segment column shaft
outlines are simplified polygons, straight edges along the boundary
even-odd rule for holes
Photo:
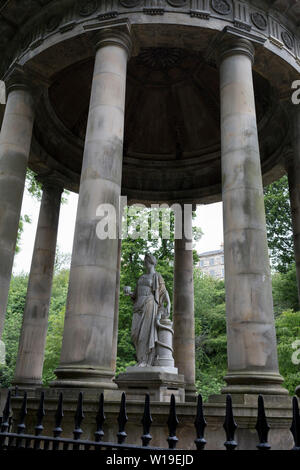
[[[27,165],[30,149],[34,117],[34,109],[32,97],[28,89],[24,88],[13,88],[8,94],[7,102],[1,131],[0,142],[0,261],[0,338],[3,331],[9,288],[15,251],[26,173]]]
[[[115,373],[117,360],[118,338],[119,313],[120,286],[120,279],[121,261],[122,241],[123,240],[119,239],[118,248],[117,270],[116,277],[116,288],[115,297],[114,320],[113,335],[112,358],[112,369]]]
[[[28,387],[41,384],[43,367],[45,345],[48,326],[48,317],[51,294],[56,248],[58,226],[61,198],[62,189],[59,187],[44,185],[43,192],[34,248],[30,273],[25,307],[15,374],[14,383],[23,387]]]
[[[112,381],[114,374],[112,367],[112,359],[117,272],[118,238],[101,240],[97,237],[96,228],[98,223],[97,208],[103,204],[111,204],[115,209],[117,214],[116,218],[118,230],[118,211],[121,188],[125,99],[125,95],[129,37],[126,33],[109,31],[100,36],[96,56],[89,113],[83,162],[76,224],[64,332],[60,365],[56,372],[58,379],[53,385],[57,386],[102,387],[109,389],[117,388]]]
[[[294,247],[296,267],[299,300],[300,304],[300,111],[299,106],[294,106],[291,114],[293,122],[292,123],[293,132],[292,136],[293,142],[293,153],[291,158],[288,163],[287,169],[289,186],[290,199],[292,219],[293,231]]]
[[[282,379],[278,371],[277,347],[274,321],[271,280],[267,241],[263,191],[252,72],[252,63],[254,56],[254,48],[248,40],[234,39],[223,42],[220,53],[222,164],[224,219],[225,274],[228,348],[228,374],[225,378],[228,385],[224,392],[241,393],[271,393],[282,394],[287,392],[280,386]]]
[[[178,369],[179,374],[183,374],[185,379],[186,401],[193,400],[195,396],[195,342],[194,319],[194,294],[193,271],[192,229],[192,211],[182,211],[182,227],[185,227],[182,239],[175,239],[174,279],[173,298],[173,319],[174,337],[173,341],[175,365]],[[179,217],[178,213],[175,217]]]

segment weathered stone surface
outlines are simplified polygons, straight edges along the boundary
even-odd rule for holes
[[[195,338],[194,315],[194,296],[193,273],[193,250],[187,248],[192,248],[192,213],[183,211],[180,215],[175,216],[182,217],[183,239],[175,239],[174,281],[174,287],[173,294],[174,302],[173,313],[174,335],[174,354],[175,364],[178,368],[180,374],[184,375],[186,391],[186,399],[192,400],[195,399]]]
[[[62,189],[59,185],[47,185],[45,182],[43,193],[30,273],[24,313],[14,380],[15,384],[22,388],[30,387],[41,384],[46,338],[48,326],[48,317],[51,294],[53,272],[55,259],[57,235],[59,217]]]
[[[118,239],[99,240],[95,229],[100,219],[96,212],[100,205],[109,203],[113,205],[118,215],[118,197],[120,193],[122,170],[122,150],[124,127],[125,92],[127,59],[127,51],[120,42],[119,29],[115,31],[108,30],[107,35],[100,35],[96,56],[82,171],[68,296],[60,365],[56,372],[58,379],[53,385],[57,386],[102,387],[110,389],[117,388],[113,382],[115,359],[115,340],[112,335],[116,335],[115,311],[117,276]]]
[[[0,260],[0,337],[1,337],[3,329],[11,274],[15,250],[26,172],[32,134],[34,116],[33,101],[30,93],[26,88],[11,90],[8,96],[6,108],[2,125],[0,140]]]
[[[292,418],[292,407],[291,398],[273,397],[265,397],[266,414],[271,428],[269,435],[269,442],[274,450],[290,450],[293,446],[293,441],[290,429]],[[233,396],[233,412],[238,425],[236,436],[239,450],[256,450],[258,439],[255,429],[257,414],[257,396]],[[225,435],[223,427],[225,412],[225,396],[217,401],[206,403],[203,408],[207,424],[205,435],[208,450],[224,450]],[[196,412],[196,405],[191,403],[182,403],[178,402],[176,407],[179,423],[177,430],[177,435],[179,439],[178,448],[185,449],[195,449],[194,441],[196,437],[194,424]],[[159,403],[151,399],[151,413],[153,420],[151,431],[152,438],[151,445],[163,447],[167,446],[166,440],[168,436],[167,422],[169,411],[169,402]],[[127,437],[126,443],[140,445],[142,432],[141,423],[145,405],[140,401],[136,402],[129,400],[127,404],[127,414],[129,419],[126,428]],[[111,442],[116,442],[116,436],[118,431],[117,422],[120,406],[120,399],[115,395],[113,399],[107,396],[113,392],[106,391],[105,410],[106,420],[104,427],[104,441]],[[92,395],[87,389],[84,393],[84,420],[82,424],[83,438],[93,439],[95,430],[95,416],[98,410],[98,396],[101,391],[94,390]],[[76,409],[78,392],[63,390],[64,396],[64,417],[62,425],[63,430],[62,435],[66,437],[72,437],[74,428],[74,414]],[[46,391],[46,415],[43,422],[45,428],[44,433],[52,436],[54,418],[57,402],[58,388],[56,396],[50,395]],[[28,412],[26,423],[29,432],[33,432],[36,424],[36,416],[39,394],[34,398],[30,398],[28,404]],[[13,400],[12,408],[15,414],[19,413],[22,397]]]
[[[294,247],[296,266],[298,287],[299,299],[300,297],[300,175],[300,121],[300,106],[291,105],[289,109],[291,117],[293,146],[293,150],[287,162],[287,170],[289,186],[290,199],[292,218],[293,229]]]
[[[271,282],[266,232],[262,182],[252,74],[252,64],[254,49],[251,43],[245,40],[229,39],[222,43],[220,53],[222,161],[224,225],[225,276],[228,343],[228,373],[225,379],[228,385],[224,391],[235,393],[242,392],[284,394],[288,392],[280,386],[282,379],[278,371],[277,349],[273,310]]]

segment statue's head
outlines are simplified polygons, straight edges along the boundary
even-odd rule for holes
[[[155,256],[152,255],[148,253],[146,255],[145,254],[144,263],[147,268],[147,265],[153,265],[155,267],[157,263],[157,258],[156,260]]]

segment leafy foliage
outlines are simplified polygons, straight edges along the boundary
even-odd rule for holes
[[[282,313],[276,320],[276,326],[278,342],[278,348],[279,366],[281,373],[285,380],[284,385],[292,395],[295,389],[300,383],[300,376],[299,365],[293,363],[292,359],[292,355],[294,351],[292,345],[296,340],[300,340],[300,312],[295,312],[290,309]]]
[[[289,192],[287,176],[284,177],[270,185],[265,190],[265,199],[266,217],[268,241],[273,266],[275,270],[282,273],[286,273],[289,269],[290,265],[294,262],[294,252],[292,230],[291,213],[289,197]]]
[[[294,262],[290,267],[286,273],[275,273],[273,276],[273,288],[274,310],[276,316],[280,314],[285,310],[291,309],[295,311],[299,310],[299,301],[297,284],[296,273],[296,267]]]

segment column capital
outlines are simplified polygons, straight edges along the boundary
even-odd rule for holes
[[[9,69],[3,78],[6,88],[6,97],[12,90],[25,90],[29,92],[35,99],[37,99],[43,88],[49,85],[48,81],[40,74],[31,69],[25,68],[19,65],[15,65]]]
[[[97,31],[93,39],[96,50],[109,45],[113,45],[121,47],[125,49],[129,58],[132,52],[132,48],[131,27],[129,22],[125,22],[123,23],[117,23],[108,25]]]
[[[38,182],[42,185],[42,189],[48,191],[54,191],[61,194],[64,190],[65,182],[63,178],[59,173],[55,172],[39,175],[36,178]]]
[[[6,88],[6,92],[7,96],[11,91],[15,90],[24,89],[28,91],[31,91],[31,86],[30,79],[28,75],[23,68],[19,66],[16,66],[10,69],[9,69],[5,76],[4,75],[3,81],[5,82]]]
[[[221,42],[219,46],[218,55],[218,63],[222,62],[227,57],[235,55],[244,55],[248,56],[252,63],[254,62],[255,50],[254,46],[250,40],[243,38],[229,36],[225,36]]]

